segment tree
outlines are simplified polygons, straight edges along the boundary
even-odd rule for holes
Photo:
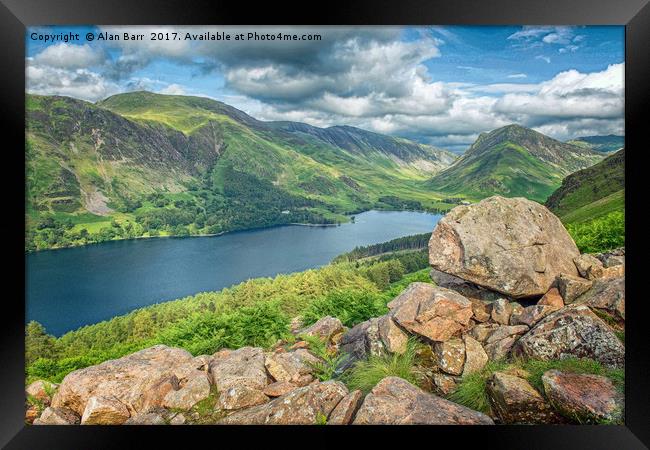
[[[54,357],[56,352],[55,345],[55,338],[47,333],[43,325],[35,321],[30,321],[26,327],[25,347],[26,353],[26,364],[29,365],[40,358],[50,358]]]

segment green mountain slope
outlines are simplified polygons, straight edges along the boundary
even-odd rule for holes
[[[448,208],[450,204],[439,202],[445,197],[431,194],[423,182],[456,159],[449,152],[402,139],[385,136],[350,127],[318,128],[291,122],[262,122],[230,106],[207,98],[163,95],[144,92],[115,95],[95,104],[65,97],[27,96],[27,249],[36,249],[66,246],[113,239],[160,235],[211,234],[240,229],[298,222],[329,223],[346,220],[343,215],[371,208]]]
[[[624,136],[612,135],[608,135],[604,136],[587,136],[578,138],[566,142],[570,144],[592,149],[593,150],[606,153],[619,150],[624,147]]]
[[[546,206],[561,218],[566,223],[572,223],[581,222],[599,217],[614,211],[624,210],[625,166],[625,150],[622,149],[592,167],[575,172],[564,179],[561,186],[546,200]]]
[[[563,143],[530,129],[515,125],[510,125],[481,135],[465,154],[450,166],[437,174],[426,184],[433,190],[452,195],[464,195],[470,198],[477,199],[496,194],[512,197],[521,196],[542,202],[560,185],[563,178],[571,172],[590,166],[602,159],[601,155],[591,150]]]

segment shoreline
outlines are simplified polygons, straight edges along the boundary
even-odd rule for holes
[[[333,227],[339,226],[343,223],[350,223],[349,219],[347,222],[332,224],[291,223],[281,224],[259,227],[255,227],[235,230],[223,231],[216,233],[205,234],[175,235],[143,236],[139,236],[128,238],[113,239],[101,242],[94,242],[77,245],[72,245],[64,247],[56,247],[29,251],[25,251],[25,256],[36,253],[86,247],[114,242],[138,240],[143,239],[168,238],[199,238],[220,236],[231,233],[246,232],[268,229],[285,226],[299,226],[320,228]],[[373,209],[370,209],[350,214],[345,216],[349,218],[361,214],[373,211],[382,212],[414,212],[444,215],[447,212],[433,212],[425,210],[395,210]]]

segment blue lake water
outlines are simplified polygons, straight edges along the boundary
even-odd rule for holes
[[[233,233],[211,237],[143,239],[111,242],[83,247],[37,252],[26,255],[26,320],[37,320],[45,326],[48,332],[57,336],[81,326],[105,320],[143,306],[208,291],[215,291],[249,279],[306,270],[327,264],[335,257],[356,247],[387,241],[402,236],[432,231],[441,216],[417,212],[389,212],[370,211],[356,215],[355,222],[332,227],[287,226]]]

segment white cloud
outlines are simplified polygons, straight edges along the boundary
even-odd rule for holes
[[[623,118],[623,64],[612,65],[600,72],[584,73],[574,70],[565,71],[542,83],[505,82],[484,84],[436,81],[425,63],[440,56],[440,40],[433,37],[431,30],[424,30],[412,41],[401,41],[397,28],[339,29],[309,27],[309,32],[319,32],[328,38],[324,42],[307,44],[303,41],[235,44],[231,42],[164,45],[153,41],[138,42],[120,41],[118,59],[106,64],[106,54],[90,46],[55,45],[27,60],[28,91],[36,93],[66,95],[94,101],[119,92],[144,89],[167,94],[182,95],[192,91],[190,81],[184,85],[138,76],[137,70],[159,58],[218,74],[225,84],[225,89],[218,99],[239,108],[261,120],[292,120],[323,127],[344,124],[455,148],[469,145],[479,133],[512,123],[519,123],[562,139],[578,134],[603,134],[597,130],[621,133]],[[526,27],[508,37],[512,42],[557,48],[560,53],[571,52],[584,38],[569,27]],[[505,77],[514,81],[527,78],[526,73],[513,73]],[[173,27],[166,31],[197,33],[197,29]],[[120,27],[119,32],[142,33],[144,29]],[[227,29],[232,33],[263,29],[238,27]],[[550,63],[550,57],[540,54],[536,58]],[[469,70],[479,70],[472,66],[457,66]]]
[[[158,92],[162,94],[175,95],[186,95],[187,93],[185,87],[178,84],[169,84],[169,85],[158,91]]]
[[[535,56],[535,60],[536,59],[544,61],[548,64],[550,64],[551,60],[550,57],[542,55],[539,55]]]
[[[76,45],[65,43],[59,43],[48,47],[34,57],[32,62],[36,65],[68,69],[87,68],[103,63],[105,59],[104,53],[100,50],[96,48],[91,48],[88,44],[80,45]]]
[[[58,95],[69,96],[90,101],[95,101],[112,95],[121,91],[121,88],[116,84],[107,81],[99,74],[86,69],[81,69],[69,70],[53,67],[37,65],[27,65],[26,78],[29,93],[30,92],[43,95]]]

